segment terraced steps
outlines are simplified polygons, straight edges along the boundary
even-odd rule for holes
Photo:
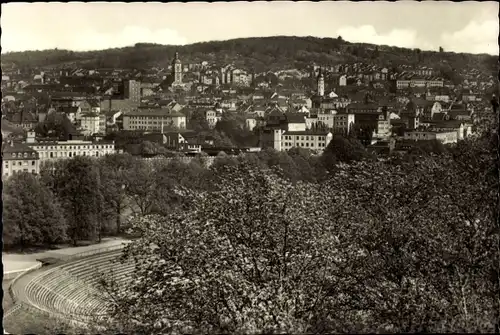
[[[97,315],[101,315],[106,312],[108,303],[104,298],[105,294],[99,288],[100,274],[108,275],[120,288],[130,281],[130,274],[134,269],[134,263],[122,263],[116,260],[122,251],[118,250],[94,256],[53,267],[33,277],[25,286],[25,293],[28,303],[43,311],[69,317],[80,320],[84,320]]]

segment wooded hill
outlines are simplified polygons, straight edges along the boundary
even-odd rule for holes
[[[17,52],[2,54],[2,65],[4,69],[13,66],[25,68],[78,66],[88,68],[133,68],[166,67],[171,61],[176,51],[178,51],[184,64],[204,61],[215,62],[222,65],[231,63],[257,72],[293,68],[305,68],[314,62],[323,65],[351,62],[364,62],[391,67],[403,64],[418,64],[435,67],[446,65],[455,69],[474,68],[490,74],[496,70],[497,57],[485,54],[480,55],[459,53],[432,51],[346,42],[341,37],[335,38],[293,37],[279,36],[275,37],[246,38],[198,43],[182,46],[139,43],[130,47],[83,52],[78,52],[56,49],[52,50]]]

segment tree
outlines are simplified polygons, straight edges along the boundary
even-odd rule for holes
[[[440,45],[439,50],[439,52],[442,53],[444,52],[444,50]]]
[[[116,234],[121,234],[121,219],[122,211],[127,208],[128,202],[126,190],[126,182],[125,178],[128,171],[132,169],[133,161],[133,157],[128,154],[115,154],[113,155],[107,155],[100,159],[99,163],[99,167],[101,183],[101,193],[102,193],[106,211],[110,218],[114,218],[116,225]]]
[[[135,160],[132,164],[131,169],[127,170],[124,176],[125,186],[126,184],[125,191],[134,206],[134,210],[138,209],[142,215],[150,213],[154,208],[156,201],[156,195],[155,174],[155,169],[158,164],[156,161],[150,162],[146,162],[142,160]]]
[[[100,215],[102,213],[101,208],[103,202],[99,172],[97,166],[90,157],[78,156],[71,159],[58,162],[47,167],[51,167],[42,171],[43,177],[49,186],[59,199],[63,208],[68,224],[68,233],[75,246],[79,240],[90,238],[94,240],[97,236],[100,240],[102,219]]]
[[[5,182],[3,193],[3,232],[4,244],[10,246],[19,246],[23,249],[28,246],[43,245],[48,245],[65,241],[66,237],[66,222],[62,214],[61,208],[57,200],[47,187],[41,183],[37,177],[28,173],[19,173],[14,175]]]
[[[340,135],[334,135],[332,139],[326,148],[322,155],[322,159],[326,168],[329,170],[335,169],[336,163],[339,162],[349,163],[355,161],[359,161],[365,159],[373,159],[373,156],[369,153],[366,150],[361,143],[357,140],[353,138],[346,138]]]
[[[136,220],[133,229],[142,237],[125,248],[124,258],[137,259],[138,270],[134,275],[134,284],[121,292],[114,292],[112,286],[107,287],[117,299],[112,309],[116,318],[123,321],[123,330],[143,333],[160,332],[178,333],[183,332],[236,332],[253,333],[257,331],[272,332],[305,332],[308,328],[308,319],[317,313],[314,302],[321,291],[321,283],[325,280],[324,273],[332,257],[328,251],[335,237],[324,233],[329,230],[323,218],[331,212],[331,203],[318,188],[299,183],[293,186],[270,172],[249,170],[242,166],[227,168],[223,180],[213,192],[190,194],[192,200],[185,210],[173,213],[167,217],[149,216]]]

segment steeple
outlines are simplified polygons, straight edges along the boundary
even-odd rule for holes
[[[325,96],[324,95],[324,91],[325,87],[323,73],[322,74],[322,69],[320,66],[319,73],[319,74],[317,78],[317,95],[321,97]]]
[[[179,85],[182,83],[182,66],[181,61],[180,61],[178,52],[175,52],[175,56],[172,62],[172,73],[174,80],[174,84]]]

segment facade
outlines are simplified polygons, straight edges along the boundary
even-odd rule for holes
[[[114,141],[91,141],[75,140],[61,141],[39,140],[35,140],[35,132],[28,132],[27,138],[24,144],[34,151],[38,153],[40,162],[51,160],[64,159],[80,156],[100,157],[108,154],[112,154],[116,153]]]
[[[2,180],[9,177],[16,173],[23,172],[38,174],[40,170],[40,163],[39,154],[34,150],[28,146],[22,143],[17,143],[13,141],[2,143]]]
[[[186,129],[186,117],[181,113],[175,112],[167,108],[152,108],[150,109],[139,109],[134,111],[128,112],[123,115],[123,130],[161,131],[164,128],[173,126],[179,129]]]
[[[137,103],[140,103],[141,97],[141,83],[135,80],[128,80],[124,82],[124,95],[125,99],[127,99]]]
[[[403,89],[411,87],[443,87],[445,82],[441,79],[429,79],[431,80],[420,78],[411,78],[409,79],[400,79],[396,80],[396,88],[399,89]]]
[[[458,135],[456,131],[411,131],[404,133],[404,139],[407,140],[421,141],[430,140],[440,140],[443,144],[456,143],[458,140]]]
[[[335,115],[334,116],[333,121],[333,125],[332,129],[333,129],[335,133],[349,134],[350,133],[355,122],[355,114],[339,113]]]
[[[216,111],[212,110],[209,110],[205,112],[205,116],[208,124],[210,128],[214,128],[219,120],[220,120],[220,117],[218,116]]]
[[[100,119],[99,115],[91,113],[87,113],[89,114],[83,114],[80,120],[80,126],[82,130],[82,133],[87,136],[95,134],[100,133],[101,128],[100,125]]]
[[[299,131],[286,131],[281,134],[280,142],[278,146],[280,148],[274,148],[277,150],[288,150],[294,147],[300,147],[316,151],[323,151],[327,147],[331,140],[333,136],[331,132]]]

